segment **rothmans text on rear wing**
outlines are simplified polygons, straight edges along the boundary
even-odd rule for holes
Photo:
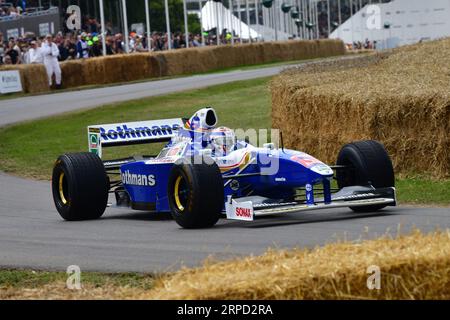
[[[173,118],[175,119],[156,120],[135,122],[99,125],[88,126],[88,134],[89,152],[96,153],[101,159],[102,155],[102,148],[107,147],[162,142],[169,141],[175,134],[176,130],[184,125],[183,119]]]

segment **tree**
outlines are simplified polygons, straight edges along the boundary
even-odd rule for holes
[[[165,13],[164,0],[150,0],[150,8],[151,30],[154,31],[165,31],[166,29]],[[183,0],[169,0],[170,23],[172,32],[183,32],[184,30]],[[127,12],[130,25],[134,23],[138,23],[145,22],[145,4],[143,0],[134,0],[132,1],[127,1]],[[188,14],[188,23],[189,31],[195,33],[200,33],[200,22],[198,16],[195,14]]]

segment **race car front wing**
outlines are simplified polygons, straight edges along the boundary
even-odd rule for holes
[[[384,205],[385,206],[396,206],[397,202],[396,197],[396,191],[394,187],[376,189],[372,187],[355,186],[351,187],[345,187],[338,192],[332,195],[331,203],[326,204],[323,199],[318,198],[313,205],[309,205],[304,202],[296,201],[286,202],[260,197],[255,197],[233,198],[229,196],[225,205],[227,219],[235,220],[252,221],[257,217],[280,214],[294,213],[298,212],[314,210],[339,208],[346,207],[360,207]]]

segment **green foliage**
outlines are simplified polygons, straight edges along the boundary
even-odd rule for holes
[[[152,0],[150,3],[150,20],[151,30],[165,32],[166,28],[165,11],[164,0]],[[184,31],[184,25],[183,2],[182,0],[169,0],[170,27],[172,32],[180,32]],[[127,1],[127,9],[129,24],[138,23],[145,23],[145,5],[144,1]],[[189,32],[200,33],[200,22],[196,14],[191,14],[188,16]]]

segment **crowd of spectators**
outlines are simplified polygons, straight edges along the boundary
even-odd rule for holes
[[[353,45],[352,49],[359,50],[365,49],[368,50],[372,49],[376,49],[377,43],[377,41],[373,41],[373,42],[368,39],[367,39],[363,42],[357,41],[359,42],[354,42]]]
[[[80,59],[84,59],[103,55],[102,40],[102,35],[95,32],[67,33],[60,32],[54,36],[53,41],[58,47],[60,54],[58,58],[60,62],[69,60]],[[39,63],[40,59],[30,59],[30,50],[39,50],[44,42],[44,37],[37,37],[33,34],[27,34],[22,37],[5,39],[0,32],[0,64],[16,64]],[[162,51],[168,49],[168,37],[166,33],[156,32],[152,33],[150,39],[145,35],[140,35],[133,31],[130,34],[128,40],[129,46],[128,53],[141,52],[149,52],[148,45],[150,45],[151,51]],[[120,33],[106,36],[106,55],[122,54],[126,52],[126,46],[124,35]],[[201,34],[189,34],[189,47],[199,47],[205,45],[217,45],[217,40],[215,32],[205,32],[203,36],[204,44],[203,44]],[[185,34],[181,33],[174,33],[171,36],[172,49],[186,48]],[[231,34],[225,31],[220,35],[219,44],[229,44],[231,41]],[[236,37],[235,41],[240,41]]]
[[[22,15],[23,10],[22,9],[20,6],[16,7],[10,5],[6,5],[6,3],[4,0],[0,0],[0,18],[4,18],[9,17],[14,18],[18,16]]]

